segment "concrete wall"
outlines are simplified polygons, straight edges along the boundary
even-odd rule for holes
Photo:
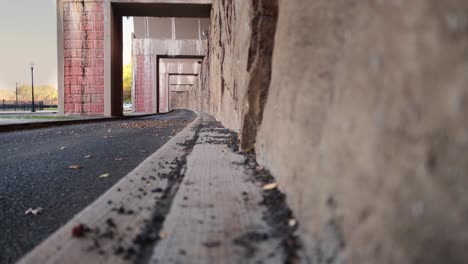
[[[197,56],[201,57],[207,55],[207,40],[168,40],[146,39],[133,39],[133,61],[136,61],[137,68],[135,71],[135,85],[133,103],[135,106],[135,112],[156,112],[156,106],[159,112],[165,112],[170,111],[169,96],[169,75],[170,71],[166,71],[165,63],[159,64],[159,84],[158,89],[156,82],[156,60],[157,56],[173,57],[184,56]],[[156,89],[159,90],[159,104],[154,104],[156,101]],[[193,70],[192,62],[185,66]],[[176,68],[173,72],[177,72]]]
[[[213,2],[208,61],[203,63],[202,74],[189,97],[189,105],[195,109],[211,112],[228,127],[240,130],[244,149],[255,144],[258,159],[278,180],[300,223],[300,231],[307,254],[314,263],[467,263],[468,229],[465,223],[468,216],[468,202],[465,191],[468,187],[468,126],[466,121],[468,88],[468,2],[461,0],[366,1],[316,0],[279,0],[276,34],[271,34],[271,20],[274,16],[274,1],[217,1]],[[271,79],[267,69],[260,78],[253,78],[257,65],[269,66],[268,58],[272,58]],[[273,55],[267,56],[274,43]]]
[[[210,22],[210,18],[182,18],[160,17],[134,17],[134,26],[135,38],[164,39],[206,39],[206,36],[203,35],[203,31],[207,32],[209,27]]]
[[[171,91],[171,109],[188,109],[188,91]]]
[[[102,115],[104,110],[104,25],[103,0],[79,2],[68,0],[58,1],[58,8],[63,10],[63,21],[59,21],[59,32],[63,37],[60,41],[59,48],[64,50],[60,52],[59,61],[59,65],[64,67],[59,73],[63,74],[63,80],[60,76],[60,97],[64,99],[60,103],[65,114],[88,115]]]

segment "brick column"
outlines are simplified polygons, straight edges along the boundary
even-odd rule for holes
[[[153,76],[155,71],[153,68],[153,64],[150,55],[136,55],[136,72],[135,76],[134,105],[135,112],[154,112],[154,104],[152,95],[154,87]]]
[[[104,4],[104,0],[83,0],[79,1],[63,0],[63,43],[64,71],[64,113],[72,115],[104,115]]]
[[[159,112],[161,113],[165,113],[169,111],[169,107],[168,103],[169,99],[169,74],[166,72],[161,72],[159,75]]]

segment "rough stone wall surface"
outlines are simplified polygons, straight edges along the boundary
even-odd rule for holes
[[[241,131],[242,137],[242,147],[247,148],[253,147],[257,128],[261,123],[263,109],[267,96],[271,73],[271,61],[277,17],[277,0],[263,1],[230,1],[221,0],[213,1],[209,39],[209,56],[203,72],[209,75],[209,96],[202,99],[206,101],[207,110],[212,113],[228,127]]]
[[[468,259],[468,229],[466,222],[468,215],[468,201],[466,193],[468,186],[468,122],[468,2],[463,0],[414,0],[410,1],[332,0],[280,0],[278,25],[276,31],[271,84],[261,126],[256,145],[257,157],[279,180],[280,188],[287,193],[289,202],[300,222],[300,232],[310,258],[315,258],[316,263],[465,263]]]
[[[86,1],[77,1],[63,0],[63,5],[64,67],[64,110],[65,114],[90,115],[102,115],[104,112],[104,17],[103,6],[104,0]]]

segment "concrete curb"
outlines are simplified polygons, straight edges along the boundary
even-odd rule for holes
[[[34,249],[23,257],[18,263],[117,263],[132,263],[134,260],[132,255],[126,255],[131,251],[135,252],[135,240],[145,234],[147,226],[154,220],[155,210],[155,204],[160,202],[164,203],[166,193],[160,192],[170,187],[170,174],[174,167],[169,161],[179,160],[186,152],[184,144],[189,141],[193,141],[196,135],[194,128],[200,124],[201,116],[199,115],[195,120],[144,161],[136,168],[90,205],[75,216],[67,223]],[[81,238],[73,237],[72,232],[80,223],[93,230],[88,232]],[[115,253],[121,251],[119,255]]]
[[[13,124],[0,125],[0,133],[5,132],[34,129],[45,128],[57,126],[61,126],[92,123],[112,121],[125,120],[142,117],[152,116],[157,115],[162,115],[159,113],[157,114],[146,114],[130,116],[112,117],[95,118],[91,119],[75,120],[63,120],[55,121],[35,122],[31,123]]]

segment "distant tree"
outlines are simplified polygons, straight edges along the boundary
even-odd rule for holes
[[[46,104],[58,104],[58,93],[57,89],[52,86],[46,85],[42,85],[44,86],[35,86],[34,89],[34,93],[35,101],[42,101]],[[27,101],[27,102],[31,101],[31,85],[22,85],[18,86],[18,97],[19,101]]]
[[[123,67],[123,101],[126,102],[131,102],[132,98],[132,65],[130,64],[128,64]]]

